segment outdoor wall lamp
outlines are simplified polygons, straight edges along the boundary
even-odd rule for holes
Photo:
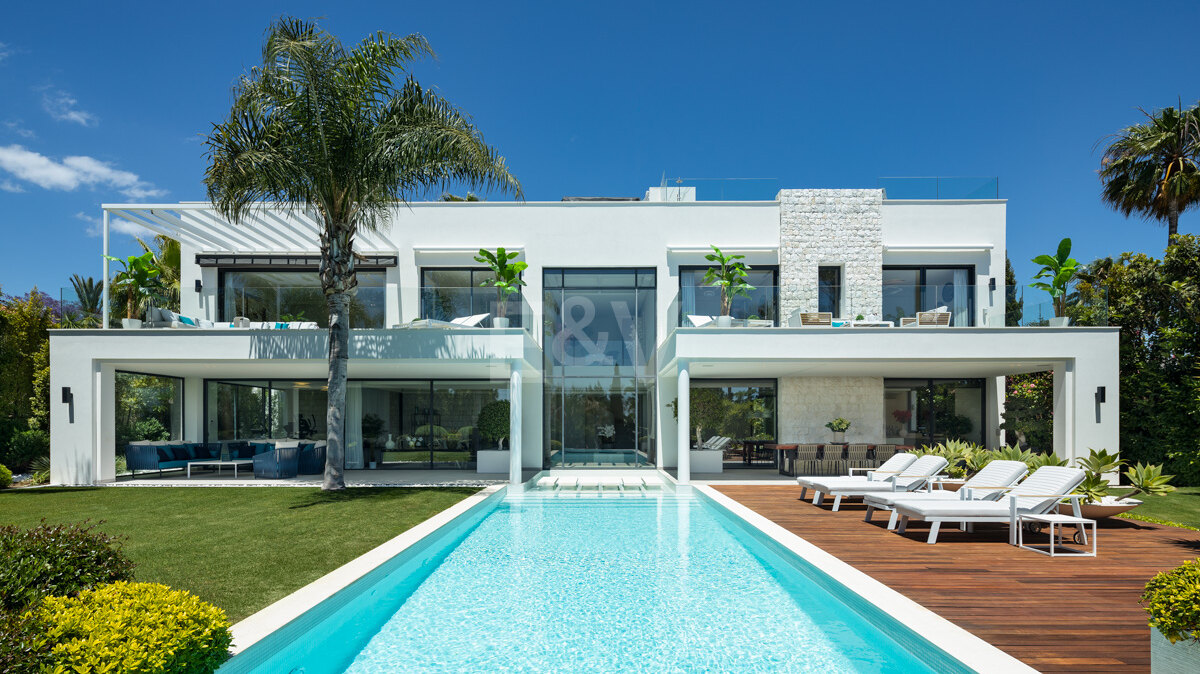
[[[62,389],[62,402],[66,404],[70,404],[73,400],[73,395],[70,387],[64,386]]]
[[[197,293],[201,292],[203,287],[201,279],[195,279],[194,288]]]
[[[989,291],[995,291],[997,288],[996,278],[992,276],[989,280]]]
[[[1106,403],[1106,386],[1098,386],[1095,395],[1097,403]]]

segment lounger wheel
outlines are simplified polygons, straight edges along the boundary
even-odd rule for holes
[[[1073,532],[1072,538],[1073,542],[1077,545],[1085,546],[1088,545],[1088,541],[1084,537],[1085,532],[1077,529]]]
[[[1044,530],[1044,526],[1042,524],[1033,522],[1025,522],[1023,525],[1027,533],[1033,535],[1037,535],[1041,534]]]

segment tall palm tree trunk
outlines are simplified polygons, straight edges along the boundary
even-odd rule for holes
[[[1171,198],[1168,203],[1168,211],[1167,215],[1168,225],[1168,248],[1173,242],[1174,238],[1178,233],[1178,221],[1180,213],[1179,204],[1177,199]]]
[[[345,292],[337,292],[327,296],[329,315],[329,331],[327,411],[327,457],[323,480],[323,490],[340,490],[345,488],[344,476],[345,438],[345,415],[348,359],[349,315],[350,296]]]

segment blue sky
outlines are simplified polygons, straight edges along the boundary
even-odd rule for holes
[[[505,154],[531,200],[555,200],[565,195],[639,195],[663,177],[767,177],[786,187],[875,187],[879,176],[998,176],[1001,196],[1008,199],[1009,253],[1024,283],[1034,270],[1028,259],[1070,235],[1081,260],[1133,250],[1159,255],[1165,244],[1165,228],[1113,213],[1099,203],[1095,142],[1140,118],[1137,106],[1152,108],[1200,99],[1200,83],[1191,44],[1151,25],[1190,26],[1200,24],[1200,2],[1156,2],[1153,16],[1131,3],[825,3],[820,7],[751,3],[279,3],[19,3],[7,8],[0,29],[0,228],[5,235],[0,290],[14,295],[37,285],[54,293],[74,273],[100,275],[100,241],[95,235],[101,202],[200,200],[205,162],[199,137],[227,113],[230,87],[240,73],[258,62],[263,30],[279,12],[315,18],[348,43],[376,30],[424,33],[440,56],[413,69],[418,78],[472,114],[488,140]],[[1180,222],[1182,232],[1198,232],[1200,215],[1187,212]],[[113,251],[134,252],[133,239],[118,233]]]

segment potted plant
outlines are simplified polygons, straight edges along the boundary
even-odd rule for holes
[[[1154,674],[1194,672],[1200,671],[1200,613],[1197,609],[1200,604],[1200,559],[1186,562],[1172,570],[1157,574],[1146,585],[1139,602],[1150,616],[1151,670]]]
[[[721,296],[721,315],[716,318],[717,327],[731,327],[732,321],[730,314],[733,298],[740,295],[746,296],[755,288],[746,282],[747,271],[751,268],[740,261],[745,255],[726,255],[713,244],[713,253],[706,255],[705,259],[717,265],[708,268],[703,279],[704,284],[720,288]]]
[[[486,404],[480,411],[475,426],[483,440],[498,443],[495,449],[480,449],[477,453],[477,473],[507,473],[509,468],[510,452],[503,448],[503,441],[510,435],[510,403],[506,400],[498,400]]]
[[[143,322],[138,318],[143,304],[150,305],[155,301],[164,297],[162,284],[160,278],[161,271],[156,266],[153,253],[149,251],[139,256],[130,256],[126,259],[109,256],[105,257],[122,265],[122,269],[113,277],[110,287],[116,291],[120,299],[124,301],[126,308],[126,316],[120,320],[124,329],[134,329],[141,328]]]
[[[1077,274],[1079,265],[1076,259],[1070,258],[1072,243],[1070,237],[1061,240],[1055,255],[1039,255],[1031,260],[1036,264],[1043,265],[1033,279],[1049,279],[1049,282],[1035,282],[1029,286],[1048,292],[1052,298],[1055,316],[1050,322],[1050,326],[1065,326],[1069,324],[1069,319],[1066,315],[1067,292],[1070,284]]]
[[[493,327],[500,328],[509,328],[509,320],[506,315],[508,298],[519,291],[520,287],[526,285],[519,275],[529,266],[525,261],[510,262],[519,256],[519,252],[507,252],[503,247],[499,247],[494,253],[482,248],[474,259],[478,262],[486,264],[494,274],[494,278],[483,281],[480,286],[493,286],[497,292],[497,303],[493,320]]]
[[[1175,487],[1169,484],[1174,475],[1162,475],[1162,466],[1138,464],[1127,468],[1125,476],[1133,490],[1119,497],[1110,495],[1109,479],[1104,475],[1120,471],[1128,463],[1104,449],[1090,449],[1088,457],[1079,459],[1076,464],[1086,472],[1085,480],[1075,492],[1081,495],[1081,516],[1091,519],[1110,517],[1133,509],[1142,504],[1141,500],[1132,497],[1142,494],[1153,495],[1163,495],[1174,491]],[[1067,511],[1061,505],[1060,510]]]
[[[843,443],[845,439],[845,431],[850,427],[851,422],[842,417],[838,417],[824,425],[831,430],[833,435],[833,443]]]

